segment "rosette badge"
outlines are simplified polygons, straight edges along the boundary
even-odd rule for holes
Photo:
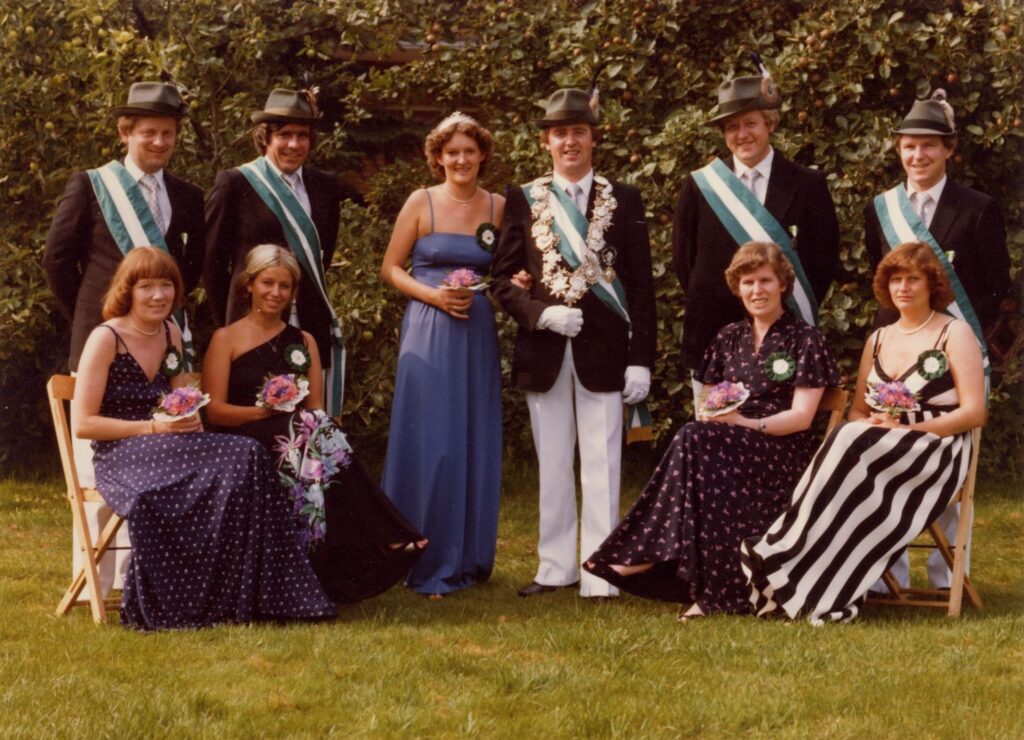
[[[792,355],[784,352],[777,352],[769,355],[764,362],[763,368],[766,376],[772,380],[778,382],[784,381],[792,377],[796,369],[796,362]]]
[[[918,357],[917,368],[920,375],[927,380],[933,380],[938,378],[945,374],[948,370],[948,362],[945,354],[942,350],[932,350],[923,351]]]
[[[496,226],[488,222],[484,222],[478,228],[476,232],[476,241],[481,248],[488,252],[493,252],[498,238],[498,230]]]
[[[308,373],[311,365],[311,358],[308,350],[303,344],[291,344],[286,346],[283,352],[284,360],[287,366],[292,370],[300,374],[304,374]]]

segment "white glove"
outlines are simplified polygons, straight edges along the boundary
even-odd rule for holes
[[[583,318],[581,309],[560,305],[546,307],[537,321],[537,329],[547,329],[571,338],[579,334],[583,324]]]
[[[643,366],[627,366],[625,373],[625,386],[622,392],[624,404],[636,404],[644,400],[647,396],[650,389],[651,377],[650,369]]]

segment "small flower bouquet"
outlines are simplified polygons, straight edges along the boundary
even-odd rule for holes
[[[194,386],[183,386],[161,395],[157,406],[154,410],[152,418],[157,421],[168,422],[191,416],[204,406],[210,402],[209,396]]]
[[[309,382],[304,376],[291,374],[282,374],[274,376],[268,376],[257,395],[256,405],[283,412],[293,412],[301,401],[309,394]]]
[[[440,287],[459,290],[463,289],[473,291],[479,291],[485,289],[486,285],[479,274],[470,268],[459,268],[448,273]]]
[[[865,393],[865,400],[870,407],[878,411],[884,412],[896,419],[902,413],[907,413],[919,410],[920,406],[917,402],[917,396],[907,385],[900,381],[889,381],[891,382],[868,383],[869,390]]]
[[[704,416],[712,417],[726,414],[738,408],[746,401],[750,394],[743,383],[735,383],[728,381],[724,381],[706,389],[701,409]]]
[[[327,414],[321,410],[309,411],[302,410],[293,419],[288,435],[276,437],[275,451],[279,453],[278,476],[292,500],[294,512],[302,523],[301,536],[308,547],[322,541],[326,533],[325,492],[334,484],[337,473],[351,464],[351,449],[344,434]]]

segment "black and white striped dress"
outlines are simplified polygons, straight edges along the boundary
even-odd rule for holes
[[[836,428],[821,446],[794,491],[791,504],[762,537],[745,541],[741,547],[741,564],[752,589],[751,599],[756,615],[783,614],[791,618],[805,616],[813,623],[850,620],[857,615],[867,592],[916,536],[941,515],[967,476],[971,455],[971,432],[945,437],[903,428],[888,428],[850,421]],[[942,374],[925,373],[922,359],[898,378],[917,394],[921,411],[902,415],[901,422],[910,425],[957,409],[959,400],[948,365]],[[879,364],[878,355],[885,329],[877,334],[870,383],[891,381]],[[948,323],[935,345],[945,358]]]

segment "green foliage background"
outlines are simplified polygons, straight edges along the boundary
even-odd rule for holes
[[[714,3],[689,0],[580,2],[572,0],[439,1],[435,0],[325,0],[276,4],[203,0],[184,2],[145,0],[7,0],[0,11],[0,153],[0,275],[0,460],[8,467],[33,463],[52,446],[42,389],[45,377],[62,369],[67,325],[54,309],[38,263],[55,201],[72,171],[98,165],[119,153],[109,108],[123,100],[129,83],[168,70],[192,90],[192,124],[186,127],[171,169],[206,188],[217,170],[251,159],[247,117],[272,87],[318,83],[325,94],[327,121],[313,165],[344,174],[355,198],[343,203],[339,256],[330,277],[350,352],[346,424],[361,444],[376,455],[385,439],[403,299],[380,282],[377,273],[395,214],[410,190],[431,180],[417,153],[424,132],[453,108],[472,112],[494,131],[498,147],[486,183],[492,188],[530,179],[548,166],[530,123],[545,95],[559,85],[584,86],[598,63],[610,62],[602,75],[604,124],[596,165],[603,174],[636,183],[645,195],[653,244],[660,331],[652,410],[663,438],[688,415],[686,395],[677,367],[683,296],[670,268],[670,216],[681,177],[721,151],[720,134],[703,124],[721,78],[754,71],[745,53],[754,48],[764,56],[784,94],[783,122],[774,144],[789,156],[827,171],[842,226],[842,273],[823,308],[823,327],[851,373],[874,311],[862,241],[861,209],[871,196],[898,181],[902,173],[888,132],[913,100],[941,85],[949,93],[962,133],[952,176],[997,198],[1007,219],[1015,281],[1024,265],[1021,108],[1024,97],[1024,11],[1015,1],[890,0]],[[1009,327],[1017,340],[1004,365],[983,447],[982,466],[1013,471],[1024,469],[1020,311]],[[517,393],[506,393],[506,435],[513,453],[529,450],[525,411]],[[507,351],[514,327],[499,326]]]

